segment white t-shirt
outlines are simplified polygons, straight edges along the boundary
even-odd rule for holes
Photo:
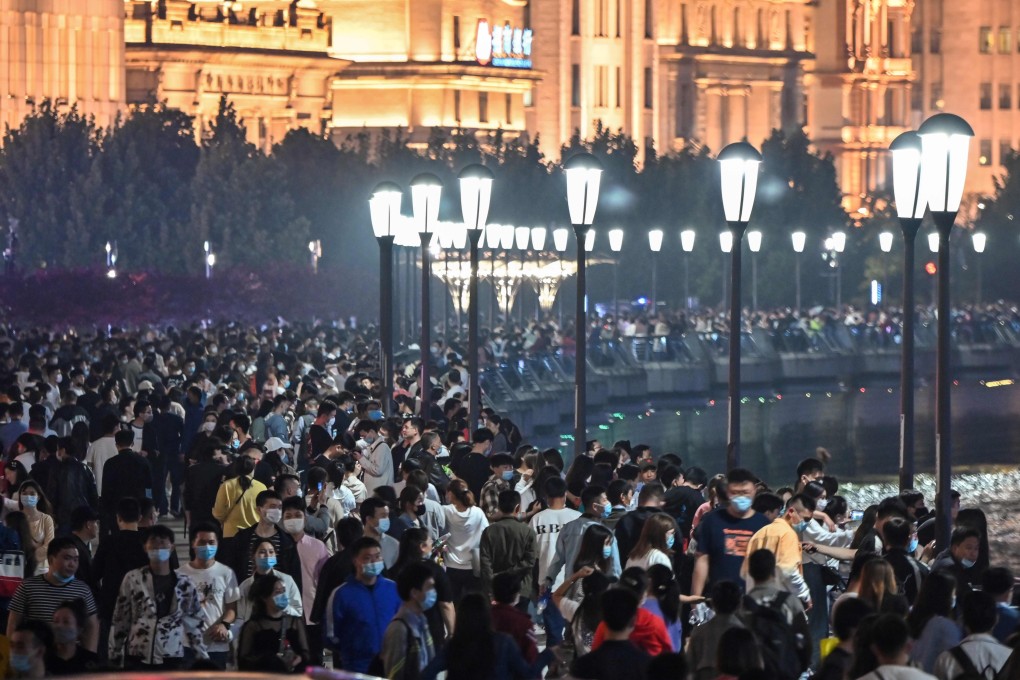
[[[240,592],[234,571],[220,562],[215,562],[209,568],[203,569],[193,567],[190,563],[181,565],[177,571],[190,577],[198,590],[206,631],[205,642],[209,652],[225,652],[230,650],[230,642],[213,642],[208,635],[208,628],[222,618],[225,604],[236,603],[240,598]]]
[[[97,488],[98,495],[102,496],[102,490],[103,470],[106,462],[118,454],[114,436],[105,436],[98,439],[90,444],[86,456],[85,461],[91,468],[94,474]]]
[[[451,534],[445,559],[446,568],[461,569],[471,569],[473,565],[473,551],[478,548],[483,530],[488,527],[489,523],[482,510],[476,506],[468,508],[463,512],[458,512],[453,505],[443,505],[443,509],[446,519],[447,532]]]
[[[627,560],[625,568],[638,567],[647,570],[650,566],[658,564],[664,565],[672,570],[672,564],[668,556],[658,549],[653,548],[640,558],[632,558]]]
[[[274,569],[271,573],[280,578],[284,584],[289,603],[288,607],[283,611],[287,616],[303,617],[303,604],[301,594],[294,580],[290,575]],[[239,586],[240,598],[238,602],[238,621],[242,623],[251,617],[251,603],[248,597],[249,591],[254,581],[254,574],[243,581]]]
[[[550,567],[555,557],[556,543],[563,525],[580,517],[581,513],[572,509],[565,508],[561,509],[546,509],[535,514],[529,522],[537,537],[539,570],[537,583],[541,584],[545,582]],[[554,591],[563,581],[564,577],[562,569],[560,574],[556,575],[553,586]]]

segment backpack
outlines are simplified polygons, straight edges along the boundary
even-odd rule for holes
[[[254,441],[260,444],[265,444],[267,432],[265,418],[260,416],[252,420],[250,428],[249,435]]]
[[[989,669],[979,670],[971,658],[962,647],[962,645],[958,645],[948,650],[962,670],[958,675],[954,676],[954,680],[987,680],[988,676],[986,674]],[[1010,663],[1007,662],[999,672],[993,676],[995,680],[1004,679],[1007,677],[1006,672]]]
[[[771,603],[760,604],[747,595],[744,599],[744,607],[747,613],[745,623],[758,641],[766,675],[777,680],[797,680],[807,668],[805,651],[807,646],[802,636],[798,636],[788,622],[782,609],[789,593],[782,590]]]

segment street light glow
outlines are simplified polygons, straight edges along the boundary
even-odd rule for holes
[[[382,182],[376,186],[369,201],[373,233],[377,238],[396,235],[396,229],[401,217],[400,213],[403,194],[399,186],[391,182]]]
[[[662,246],[664,234],[663,230],[659,229],[654,229],[648,232],[649,245],[651,252],[659,252]]]
[[[795,253],[801,253],[804,251],[806,244],[806,233],[803,231],[796,231],[791,234],[792,245]]]
[[[610,248],[613,252],[621,252],[624,234],[623,229],[615,228],[608,231],[608,237]]]
[[[846,233],[842,231],[836,231],[831,235],[832,243],[832,249],[837,253],[843,253],[846,245]]]
[[[727,146],[721,150],[717,157],[720,167],[721,189],[725,217],[728,222],[745,223],[749,221],[755,197],[759,170],[762,159],[761,154],[751,145],[745,142],[738,142]]]
[[[492,171],[480,164],[472,164],[465,167],[458,176],[460,187],[462,212],[464,223],[467,229],[479,230],[484,228],[489,210],[494,177]]]
[[[564,171],[567,182],[567,191],[568,205],[571,222],[575,225],[590,226],[593,222],[597,205],[602,171],[601,163],[593,156],[587,153],[580,153],[570,158],[564,165]]]
[[[412,205],[414,224],[415,230],[420,234],[430,234],[435,230],[438,219],[442,189],[442,185],[438,177],[430,173],[423,173],[418,175],[411,181]]]
[[[929,248],[932,253],[936,253],[939,251],[940,243],[940,234],[936,231],[931,231],[927,236],[928,244]]]
[[[554,247],[557,252],[565,252],[568,246],[569,234],[569,229],[565,228],[558,228],[553,230],[553,237]]]
[[[586,252],[592,252],[594,248],[596,234],[595,230],[588,230],[585,235],[585,242],[584,247]]]
[[[748,246],[751,252],[756,253],[760,252],[763,234],[758,230],[754,230],[747,233]]]
[[[680,232],[682,250],[687,253],[692,252],[694,248],[696,233],[693,229],[687,229]]]
[[[517,250],[527,250],[531,234],[531,230],[529,227],[519,226],[514,228],[514,239]]]
[[[720,247],[723,253],[731,253],[733,246],[733,233],[728,230],[719,233]]]
[[[956,213],[959,209],[965,184],[970,143],[975,132],[965,120],[953,114],[941,113],[928,118],[917,131],[922,143],[921,166],[921,182],[929,208],[934,213],[949,212]]]
[[[908,131],[899,135],[889,147],[892,157],[894,195],[898,217],[902,219],[923,219],[926,204],[919,184],[921,169],[922,143],[917,133]]]
[[[532,248],[537,251],[541,251],[545,250],[545,245],[547,233],[547,229],[544,227],[533,227],[531,230],[531,234]]]
[[[885,231],[879,234],[880,249],[885,253],[891,252],[895,235],[891,232]]]
[[[972,240],[974,251],[979,254],[984,253],[986,246],[987,238],[986,234],[979,232],[972,233]]]

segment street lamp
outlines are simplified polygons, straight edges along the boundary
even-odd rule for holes
[[[975,253],[977,282],[976,283],[976,304],[980,305],[982,298],[982,260],[981,255],[985,250],[987,238],[985,234],[980,232],[976,232],[972,234],[972,242]]]
[[[211,244],[207,239],[203,244],[205,272],[205,276],[207,280],[211,278],[213,268],[215,264],[215,255],[211,249]]]
[[[442,189],[442,185],[438,177],[429,173],[421,173],[411,180],[411,185],[413,217],[416,230],[420,237],[422,268],[421,291],[421,337],[420,341],[421,381],[421,415],[424,420],[429,417],[431,396],[430,370],[431,338],[430,296],[431,258],[430,246],[437,225]]]
[[[594,244],[594,232],[590,230],[596,211],[603,167],[592,154],[580,153],[569,159],[564,165],[567,187],[567,199],[570,217],[576,238],[577,278],[577,290],[575,308],[575,389],[574,444],[576,457],[584,455],[586,435],[586,352],[587,329],[586,298],[586,249],[590,233],[592,248]]]
[[[940,249],[940,234],[936,231],[932,231],[927,236],[927,240],[929,249],[932,254],[937,254]]]
[[[887,256],[891,252],[894,240],[894,234],[888,231],[884,231],[879,234],[879,243],[881,251]],[[884,301],[887,289],[888,271],[888,257],[882,257],[883,267],[882,292],[882,300]]]
[[[801,308],[801,257],[806,245],[806,233],[803,231],[796,231],[791,234],[792,245],[795,252],[795,309],[799,311]]]
[[[393,249],[397,228],[401,215],[402,192],[399,186],[391,182],[382,182],[375,187],[369,202],[373,233],[379,245],[380,257],[380,328],[381,362],[380,371],[383,382],[382,400],[385,414],[390,416],[392,412],[393,384]]]
[[[923,123],[918,130],[922,148],[920,178],[920,186],[941,239],[938,255],[937,278],[936,421],[936,492],[938,500],[936,512],[936,544],[940,550],[948,548],[951,528],[951,497],[952,449],[951,444],[950,287],[950,236],[961,202],[965,185],[970,144],[974,131],[965,120],[956,115],[943,113],[934,115]]]
[[[614,324],[619,328],[618,285],[618,280],[619,260],[613,265],[613,304]],[[622,248],[624,233],[622,229],[617,228],[609,230],[608,237],[610,248],[613,252],[618,254]]]
[[[752,310],[757,312],[758,306],[757,283],[757,259],[756,254],[760,251],[762,243],[762,231],[753,230],[747,233],[748,246],[751,252],[752,274]]]
[[[731,247],[729,356],[727,469],[738,467],[740,463],[740,348],[741,320],[741,242],[751,216],[762,156],[754,147],[744,141],[725,146],[720,152],[718,158],[720,169],[721,193],[725,218],[732,237]]]
[[[926,206],[920,187],[921,141],[916,132],[908,131],[899,135],[889,146],[892,158],[894,193],[897,213],[904,242],[902,291],[902,341],[900,399],[900,454],[899,483],[901,489],[911,489],[914,485],[914,401],[915,295],[914,291],[916,235],[922,223]]]
[[[846,233],[842,231],[835,231],[830,238],[830,242],[833,253],[832,262],[835,269],[836,281],[836,309],[838,314],[842,307],[842,273],[840,259],[840,255],[844,252],[846,243]]]
[[[479,382],[479,307],[480,303],[478,291],[479,249],[480,240],[485,229],[489,210],[494,176],[491,170],[479,164],[472,164],[465,167],[458,176],[460,187],[462,212],[469,239],[470,257],[469,302],[468,318],[469,334],[469,422],[472,429],[477,428],[480,421],[481,396]]]
[[[689,265],[690,255],[694,248],[696,233],[693,229],[687,229],[680,232],[681,244],[682,250],[684,254],[684,282],[685,308],[690,310],[691,304],[691,298],[689,288]]]
[[[106,276],[111,279],[115,279],[117,277],[116,266],[116,262],[118,258],[118,250],[116,242],[112,244],[108,241],[105,245],[107,270]]]
[[[308,242],[308,247],[310,254],[312,273],[318,275],[318,264],[322,253],[320,240],[313,240]]]
[[[723,255],[723,266],[720,271],[722,272],[722,300],[720,304],[725,304],[728,297],[728,276],[727,268],[729,265],[729,258],[726,256],[731,253],[733,246],[733,234],[729,231],[723,231],[719,233],[720,248]]]

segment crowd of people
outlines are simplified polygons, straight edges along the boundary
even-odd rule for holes
[[[253,329],[228,325],[138,332],[109,329],[89,335],[7,331],[0,339],[0,442],[4,457],[0,535],[0,595],[11,676],[36,678],[113,668],[150,672],[184,669],[302,672],[317,665],[391,678],[431,678],[754,679],[852,679],[1020,677],[1013,573],[990,556],[985,515],[954,493],[950,544],[935,546],[935,520],[922,494],[908,489],[869,508],[850,508],[819,452],[790,471],[790,487],[772,488],[745,468],[716,475],[647,444],[587,442],[586,454],[571,458],[556,448],[541,450],[508,418],[486,407],[478,424],[467,421],[467,371],[457,352],[434,352],[436,383],[421,391],[410,371],[399,365],[396,397],[385,404],[369,335],[337,325]],[[175,517],[184,519],[184,533],[169,527]]]

